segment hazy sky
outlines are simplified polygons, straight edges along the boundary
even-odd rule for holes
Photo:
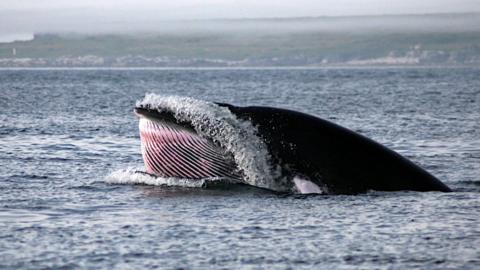
[[[454,13],[471,12],[480,12],[480,0],[166,0],[50,0],[0,0],[0,36],[16,35],[20,33],[47,32],[103,32],[111,30],[116,31],[125,29],[129,31],[148,31],[162,21],[200,19],[237,18],[257,18],[319,16],[370,15],[395,14]]]
[[[474,0],[162,0],[83,0],[79,1],[69,0],[0,0],[0,10],[35,10],[39,12],[53,12],[60,9],[93,9],[105,11],[128,11],[132,12],[146,10],[152,10],[159,11],[158,15],[167,19],[185,19],[185,15],[191,18],[260,17],[275,17],[337,15],[355,15],[388,14],[455,12],[480,12],[480,0]]]

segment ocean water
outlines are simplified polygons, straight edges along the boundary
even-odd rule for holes
[[[86,268],[160,268],[173,269],[184,268],[349,269],[368,268],[479,269],[480,261],[480,68],[347,68],[295,69],[52,69],[0,70],[0,269]],[[137,120],[132,111],[136,101],[144,97],[146,93],[188,96],[209,101],[227,102],[239,105],[266,105],[300,110],[336,122],[385,144],[424,167],[453,189],[452,193],[426,192],[371,192],[354,196],[338,195],[279,195],[255,188],[227,185],[205,188],[192,181],[147,181],[134,171],[143,167]]]

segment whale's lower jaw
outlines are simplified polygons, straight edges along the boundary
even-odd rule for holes
[[[209,140],[201,137],[193,131],[172,123],[140,116],[139,124],[142,154],[147,173],[162,177],[173,177],[180,178],[199,179],[217,177],[223,177],[236,179],[240,179],[240,177],[233,159],[222,149]]]

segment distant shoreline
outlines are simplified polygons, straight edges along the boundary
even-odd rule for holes
[[[305,66],[309,67],[336,66],[395,66],[480,65],[480,30],[472,32],[431,32],[427,33],[411,32],[395,33],[385,32],[343,33],[311,32],[253,33],[242,32],[237,34],[217,33],[142,36],[114,35],[77,36],[51,34],[36,34],[33,40],[0,45],[0,67],[156,67],[262,67],[266,66],[280,67]]]
[[[317,66],[259,66],[231,67],[153,67],[106,67],[108,66],[102,67],[0,67],[0,71],[19,70],[86,70],[84,71],[93,70],[310,70],[333,69],[411,69],[420,69],[453,68],[480,68],[478,65],[467,65],[461,64],[463,65],[339,65]]]

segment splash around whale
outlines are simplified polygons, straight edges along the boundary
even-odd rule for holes
[[[448,187],[428,172],[399,154],[372,140],[343,127],[311,115],[295,111],[277,108],[255,106],[241,107],[223,103],[214,103],[186,97],[147,94],[143,100],[137,103],[134,111],[139,118],[139,124],[142,154],[147,174],[161,178],[174,178],[204,181],[204,179],[223,179],[230,182],[246,184],[279,192],[338,194],[358,194],[369,190],[388,191],[410,190],[415,191],[451,191]]]

